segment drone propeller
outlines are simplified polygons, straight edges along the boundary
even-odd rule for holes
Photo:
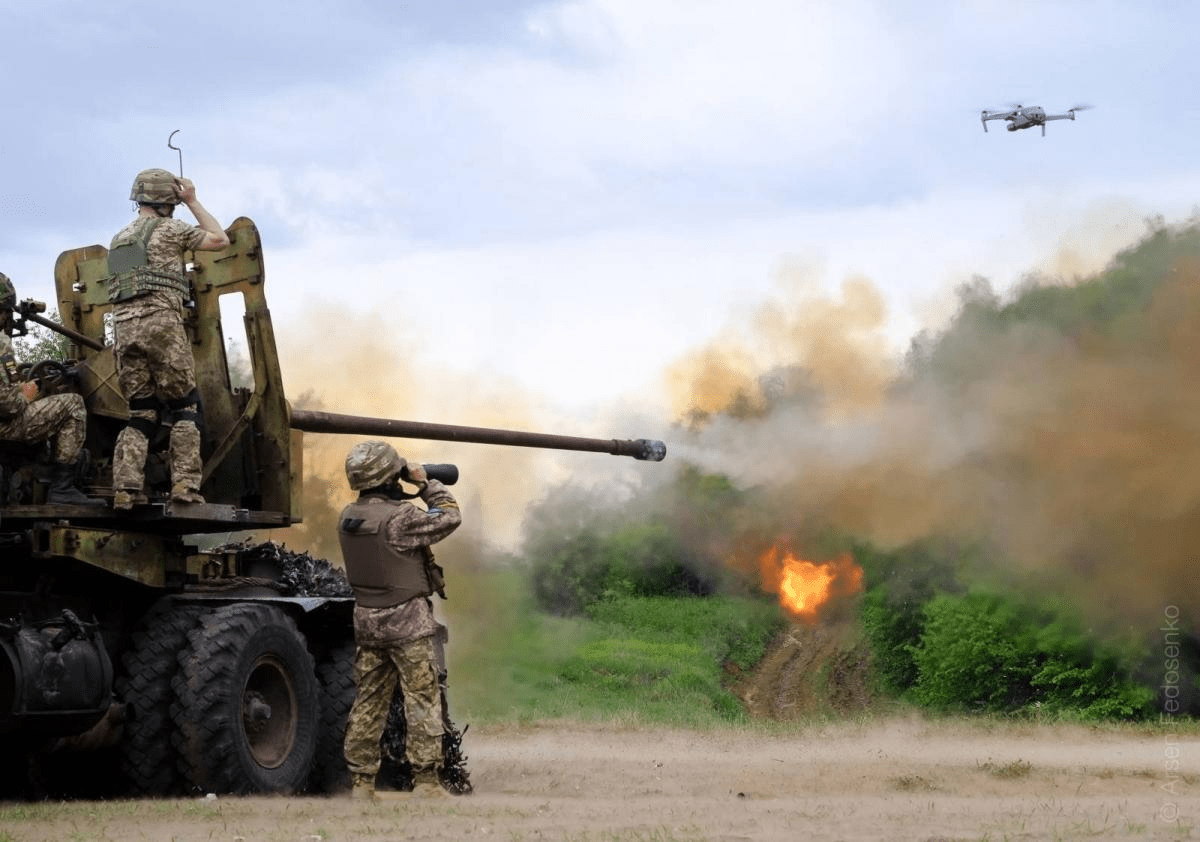
[[[1094,106],[1087,104],[1079,104],[1067,110],[1071,112],[1087,110],[1094,108]]]

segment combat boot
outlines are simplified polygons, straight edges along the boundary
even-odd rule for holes
[[[451,796],[442,785],[435,769],[417,771],[414,775],[414,786],[411,797],[418,798],[450,798]]]
[[[171,501],[177,503],[202,504],[206,502],[204,497],[199,493],[197,489],[191,488],[182,483],[175,483],[172,488],[171,495]]]
[[[135,489],[119,489],[115,491],[113,501],[113,509],[120,511],[130,511],[134,505],[149,503],[147,496],[139,490]]]
[[[47,492],[47,503],[52,504],[103,506],[105,502],[98,498],[89,497],[74,485],[74,467],[69,464],[55,464]]]
[[[366,801],[372,801],[377,799],[373,778],[367,776],[354,775],[352,781],[351,796],[352,800]]]

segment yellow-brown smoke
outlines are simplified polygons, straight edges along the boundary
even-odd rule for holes
[[[782,536],[818,535],[829,528],[890,547],[929,536],[961,538],[988,546],[997,569],[1033,587],[1065,591],[1099,618],[1144,619],[1170,605],[1198,605],[1194,554],[1200,526],[1200,267],[1184,259],[1169,267],[1145,306],[1129,306],[1120,318],[1059,329],[1036,317],[999,322],[960,314],[937,346],[937,360],[915,376],[888,349],[884,300],[869,278],[850,277],[833,296],[800,263],[783,267],[779,294],[713,342],[667,368],[665,386],[687,427],[668,443],[670,462],[690,462],[729,475],[740,487],[768,489],[752,520],[764,547]],[[319,349],[311,346],[311,334],[280,330],[280,347],[288,390],[297,405],[346,413],[596,435],[600,430],[559,429],[533,398],[494,378],[463,372],[449,358],[443,366],[430,349],[397,338],[390,324],[326,307]],[[542,451],[400,440],[397,449],[420,462],[457,462],[464,477],[454,491],[464,506],[466,545],[515,538],[530,503],[562,479],[555,462]],[[275,537],[336,561],[335,514],[352,498],[343,475],[343,456],[358,437],[310,435],[306,436],[305,523]],[[664,470],[638,463],[650,480],[663,480]],[[744,532],[714,536],[735,549]],[[713,528],[712,518],[700,518],[695,529]],[[602,470],[620,470],[626,460],[614,460]]]
[[[531,400],[501,379],[465,374],[453,364],[452,349],[445,349],[445,359],[429,348],[397,337],[396,327],[380,317],[365,317],[332,307],[322,307],[320,347],[313,347],[311,332],[279,331],[278,343],[287,391],[295,406],[347,414],[475,426],[491,426],[524,430],[537,428]],[[526,503],[540,491],[546,479],[557,479],[542,453],[528,449],[397,439],[391,441],[406,459],[427,463],[454,463],[460,467],[460,481],[452,489],[464,511],[463,532],[504,542],[516,534]],[[272,536],[290,546],[341,563],[335,529],[337,513],[354,497],[345,480],[344,459],[352,445],[369,437],[305,433],[304,522]]]
[[[926,536],[959,537],[982,543],[1019,583],[1062,589],[1097,618],[1154,618],[1166,607],[1200,604],[1197,547],[1200,543],[1200,264],[1182,259],[1173,264],[1145,306],[1131,306],[1120,318],[1060,330],[1037,318],[998,321],[960,316],[943,339],[936,360],[913,378],[882,351],[884,316],[877,291],[863,278],[848,282],[832,298],[794,284],[789,294],[764,305],[753,321],[754,330],[721,339],[673,367],[670,381],[680,414],[693,422],[687,457],[746,486],[760,484],[771,490],[759,521],[784,535],[833,529],[892,547]]]
[[[837,417],[877,403],[895,370],[885,353],[886,343],[882,334],[887,312],[881,295],[865,277],[851,277],[842,284],[840,297],[833,298],[819,295],[817,282],[800,263],[782,267],[779,280],[786,300],[767,303],[756,311],[745,328],[730,329],[725,336],[668,367],[666,383],[674,406],[681,415],[696,417],[719,411],[745,417],[763,413],[772,397],[804,391],[821,396],[831,417]]]

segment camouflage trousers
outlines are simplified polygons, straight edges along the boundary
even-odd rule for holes
[[[114,348],[119,382],[126,399],[133,403],[141,399],[157,398],[165,402],[182,400],[195,390],[194,358],[178,306],[170,308],[135,299],[120,305],[114,319]],[[200,433],[193,420],[180,420],[172,424],[170,436],[170,462],[172,483],[198,491],[201,482]],[[133,426],[125,426],[118,435],[114,449],[113,488],[137,491],[142,490],[149,441],[145,433]],[[139,419],[152,425],[158,421],[158,413],[154,409],[131,408],[130,419]]]
[[[200,436],[198,429],[192,421],[183,421],[172,424],[169,447],[172,485],[181,485],[190,490],[198,491],[201,485]],[[119,432],[115,444],[113,462],[113,487],[118,490],[139,491],[143,490],[145,465],[148,456],[149,442],[146,436],[135,428],[127,426]]]
[[[51,441],[54,461],[61,464],[70,464],[74,463],[84,443],[86,431],[86,408],[81,395],[71,393],[47,396],[31,403],[18,415],[0,423],[0,440],[15,441],[32,444]]]
[[[403,694],[406,723],[405,756],[416,771],[440,767],[443,760],[442,744],[443,726],[438,670],[432,637],[424,637],[392,648],[357,647],[354,667],[357,695],[348,717],[344,743],[344,752],[351,777],[374,777],[379,771],[381,760],[380,742],[386,725],[391,701],[398,680]]]

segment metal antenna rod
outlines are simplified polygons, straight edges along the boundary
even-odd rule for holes
[[[168,148],[178,151],[179,161],[179,174],[181,178],[183,177],[182,154],[182,150],[178,147],[174,146],[171,142],[173,138],[180,130],[174,130],[170,135],[168,139]]]

